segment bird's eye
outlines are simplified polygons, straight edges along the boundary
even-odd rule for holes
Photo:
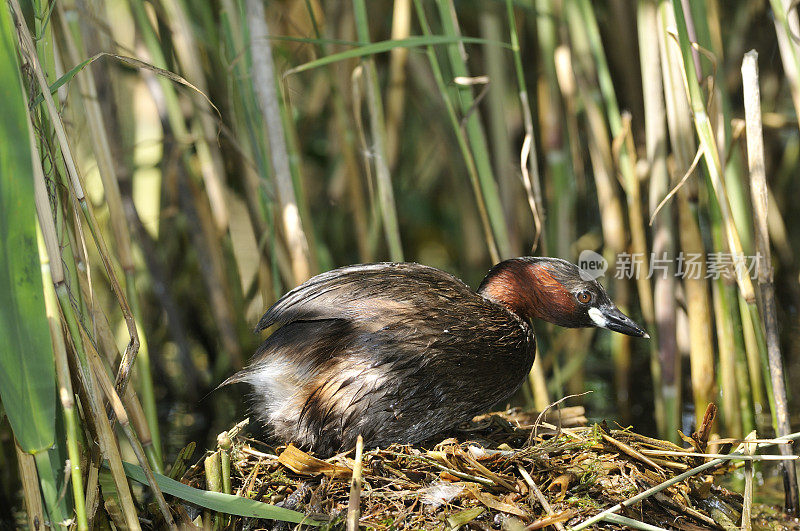
[[[577,300],[581,303],[585,304],[589,303],[592,299],[592,294],[588,291],[580,291],[576,296]]]

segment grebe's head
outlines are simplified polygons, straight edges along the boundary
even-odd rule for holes
[[[600,327],[632,336],[649,338],[647,332],[619,310],[611,300],[602,286],[595,280],[587,280],[581,274],[581,270],[575,265],[562,259],[542,257],[522,257],[504,261],[494,266],[485,277],[478,290],[481,295],[505,307],[525,319],[535,317],[565,327]]]

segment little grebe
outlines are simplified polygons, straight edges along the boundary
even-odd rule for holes
[[[260,347],[249,366],[221,384],[245,382],[253,386],[253,415],[272,428],[277,436],[326,456],[353,447],[359,433],[368,446],[384,446],[394,442],[416,443],[469,419],[511,396],[523,384],[534,360],[536,345],[529,319],[535,317],[566,327],[601,327],[633,336],[649,337],[646,332],[616,308],[599,282],[583,279],[577,266],[561,259],[524,257],[502,261],[490,270],[476,293],[450,273],[414,263],[379,263],[344,267],[316,276],[285,295],[268,310],[257,325],[257,332],[274,325],[278,327]]]

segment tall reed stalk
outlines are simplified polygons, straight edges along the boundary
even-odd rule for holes
[[[770,374],[774,396],[773,414],[775,418],[776,431],[780,437],[790,431],[786,387],[778,337],[775,296],[773,281],[772,260],[767,227],[767,194],[761,118],[761,104],[757,58],[757,52],[750,51],[745,56],[742,67],[747,127],[748,160],[750,172],[752,201],[755,219],[757,248],[761,259],[758,264],[758,280],[761,293],[761,304],[766,332]],[[788,513],[797,515],[800,505],[796,468],[786,460],[782,466],[786,493],[785,505]],[[782,454],[788,455],[792,452],[788,448],[780,450]]]

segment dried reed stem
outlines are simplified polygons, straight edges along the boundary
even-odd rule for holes
[[[402,116],[405,106],[406,82],[406,68],[409,50],[405,47],[396,47],[390,51],[389,78],[386,100],[386,150],[388,167],[393,168],[396,163],[400,145],[402,145]],[[409,36],[411,23],[411,0],[395,0],[393,8],[391,39],[396,40],[404,39]]]
[[[748,160],[750,172],[752,202],[755,221],[756,244],[759,255],[758,268],[758,282],[761,293],[761,304],[766,332],[766,337],[770,371],[775,403],[774,417],[778,436],[786,436],[790,431],[788,405],[779,340],[772,265],[767,222],[767,211],[768,199],[767,194],[762,131],[760,91],[758,77],[757,52],[752,50],[745,54],[742,67],[744,98],[747,130]],[[796,470],[792,463],[783,463],[783,471],[787,513],[798,515],[798,488]],[[787,455],[791,453],[791,447],[780,446],[781,453]]]
[[[14,444],[17,458],[19,473],[22,485],[22,490],[26,511],[27,520],[30,530],[36,530],[44,528],[47,519],[42,502],[42,496],[39,486],[39,478],[37,472],[35,461],[33,456],[23,451],[15,439]]]
[[[249,43],[252,60],[252,83],[268,133],[271,161],[281,210],[280,217],[290,253],[295,284],[300,284],[310,277],[311,267],[308,243],[301,220],[290,168],[288,149],[281,118],[269,30],[265,17],[263,1],[255,0],[247,0],[246,5],[250,39]]]

